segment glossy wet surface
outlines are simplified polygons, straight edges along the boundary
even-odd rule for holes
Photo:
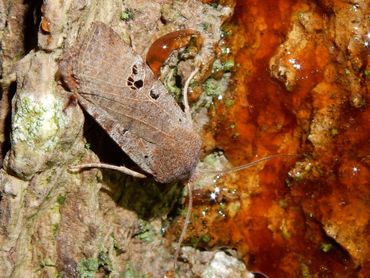
[[[319,17],[324,11],[301,1],[285,0],[257,1],[238,1],[233,23],[228,26],[229,35],[225,40],[235,58],[234,80],[227,94],[210,112],[212,120],[209,128],[215,130],[216,146],[223,150],[233,165],[240,165],[270,154],[283,153],[301,155],[293,159],[280,158],[236,174],[216,180],[208,189],[195,191],[192,225],[188,234],[188,243],[199,247],[212,248],[227,247],[236,249],[251,271],[259,271],[271,277],[363,277],[369,274],[368,243],[370,231],[370,188],[369,184],[370,168],[370,117],[369,98],[365,96],[363,105],[350,105],[351,97],[346,85],[336,80],[346,72],[345,62],[338,62],[337,56],[340,50],[333,51],[329,38],[321,34],[312,35],[302,51],[293,52],[288,60],[296,70],[293,87],[289,87],[271,77],[269,67],[270,59],[276,54],[278,46],[284,42],[291,27],[291,17],[303,11],[312,11]],[[330,113],[335,110],[329,134],[318,140],[314,130],[314,119],[321,119],[319,113]],[[364,67],[353,74],[363,79]],[[364,78],[362,85],[368,87],[368,79]]]

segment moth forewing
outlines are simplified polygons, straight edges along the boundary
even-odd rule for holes
[[[60,63],[60,71],[67,84],[76,95],[80,103],[84,108],[133,161],[139,165],[144,171],[152,174],[157,181],[165,183],[188,178],[194,169],[197,163],[201,146],[201,138],[191,129],[191,124],[179,106],[163,85],[156,79],[148,66],[143,62],[142,58],[120,39],[119,35],[106,25],[96,21],[86,35],[79,39],[75,46],[64,54]]]

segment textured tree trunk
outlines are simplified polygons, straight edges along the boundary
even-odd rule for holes
[[[147,54],[158,77],[181,106],[181,90],[196,66],[200,69],[190,84],[194,130],[202,136],[204,154],[197,169],[220,170],[230,166],[225,156],[237,164],[270,154],[300,154],[293,166],[276,159],[265,168],[264,162],[248,173],[230,175],[220,179],[199,170],[195,180],[193,217],[186,238],[188,243],[203,247],[232,246],[249,266],[265,268],[272,277],[343,275],[350,278],[353,272],[368,278],[370,249],[369,240],[369,128],[369,0],[279,0],[273,1],[239,0],[235,16],[240,26],[230,24],[223,32],[221,26],[232,16],[235,6],[234,0],[80,0],[68,1],[46,0],[0,0],[0,163],[0,277],[165,277],[249,277],[245,264],[225,252],[202,251],[182,246],[180,259],[174,269],[177,241],[184,223],[183,183],[159,184],[149,175],[146,179],[138,179],[110,170],[87,169],[76,173],[68,168],[78,164],[103,162],[126,167],[142,173],[149,171],[135,164],[133,155],[125,154],[109,136],[78,103],[69,83],[75,76],[68,80],[59,64],[62,56],[67,67],[71,65],[63,55],[88,33],[94,21],[109,27],[145,61]],[[186,34],[200,34],[199,39],[181,40]],[[92,49],[89,61],[93,62],[101,57]],[[106,82],[88,77],[83,81]],[[106,65],[105,77],[113,69]],[[128,59],[117,57],[124,64]]]
[[[181,184],[162,185],[154,183],[152,179],[140,181],[109,170],[101,171],[93,169],[79,173],[71,173],[67,167],[82,162],[96,162],[100,159],[118,165],[124,163],[137,168],[90,117],[85,115],[85,129],[83,112],[63,86],[58,70],[58,60],[65,48],[73,46],[77,38],[86,33],[93,21],[102,21],[113,28],[138,53],[144,57],[151,42],[166,33],[180,29],[199,29],[205,17],[212,31],[205,32],[204,43],[209,46],[199,54],[205,63],[211,65],[215,55],[211,49],[220,39],[222,21],[231,15],[231,7],[214,8],[199,1],[122,1],[118,0],[68,1],[0,1],[0,17],[2,94],[0,123],[1,133],[0,142],[5,165],[0,174],[1,201],[0,206],[0,277],[89,277],[105,275],[109,276],[150,274],[158,278],[173,270],[173,251],[160,234],[161,222],[179,198],[182,188]],[[178,73],[185,81],[190,62],[182,62],[184,70]],[[188,266],[183,265],[184,276],[188,275]]]

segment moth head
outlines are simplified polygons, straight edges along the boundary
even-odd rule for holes
[[[152,173],[157,182],[168,183],[175,181],[180,181],[185,180],[191,177],[199,160],[199,156],[201,147],[201,139],[195,132],[189,129],[177,128],[172,131],[169,137],[165,137],[163,141],[154,150],[152,162]]]

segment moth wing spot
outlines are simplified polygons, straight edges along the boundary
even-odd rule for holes
[[[159,98],[160,94],[153,89],[151,89],[150,92],[150,97],[155,100],[157,100]]]
[[[140,79],[140,80],[135,81],[134,84],[135,88],[138,89],[142,88],[144,84],[143,80]]]
[[[128,77],[127,81],[127,85],[130,87],[132,87],[134,83],[134,79],[132,77]]]
[[[132,74],[136,75],[138,72],[138,70],[137,65],[133,65],[132,70]]]

